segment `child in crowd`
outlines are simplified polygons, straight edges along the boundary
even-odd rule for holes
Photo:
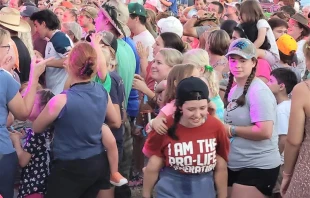
[[[19,164],[22,168],[18,197],[23,198],[30,198],[32,197],[43,198],[46,191],[47,178],[50,172],[51,151],[50,146],[52,139],[52,135],[53,131],[52,127],[50,127],[44,131],[46,132],[39,134],[34,133],[31,128],[25,128],[25,134],[17,131],[10,132],[10,136],[17,153],[19,161]],[[34,121],[46,105],[47,103],[54,95],[50,90],[43,89],[38,91],[35,99],[35,103],[29,118],[30,121]]]
[[[277,43],[276,41],[279,51],[280,57],[280,61],[275,64],[272,68],[273,69],[283,67],[285,67],[291,70],[296,74],[298,82],[301,82],[301,78],[302,78],[300,70],[296,68],[297,64],[298,64],[298,60],[296,52],[297,52],[298,45],[295,39],[289,35],[288,34],[284,34],[278,38]]]
[[[158,173],[160,172],[161,175],[156,189],[157,193],[157,197],[165,197],[169,195],[173,197],[185,197],[184,195],[191,197],[215,197],[214,183],[216,183],[218,198],[227,197],[227,186],[224,181],[227,180],[227,173],[226,156],[221,151],[221,147],[226,146],[228,152],[229,145],[226,132],[222,135],[223,139],[219,138],[222,131],[216,126],[223,127],[220,121],[211,116],[207,115],[208,106],[200,107],[199,110],[195,108],[188,103],[187,110],[178,105],[185,105],[183,98],[187,98],[186,100],[193,102],[198,106],[201,101],[205,99],[204,103],[208,105],[208,91],[200,91],[198,87],[201,87],[201,90],[207,87],[205,83],[198,78],[190,77],[179,82],[177,89],[173,89],[176,96],[175,105],[177,106],[174,115],[167,116],[167,125],[170,126],[167,134],[163,135],[159,135],[154,131],[151,132],[143,149],[144,153],[148,156],[152,156],[145,170],[145,177],[143,187],[143,197],[150,197],[153,187],[158,178]],[[205,161],[204,163],[198,162],[201,158],[197,160],[190,160],[195,156],[195,152],[192,147],[192,143],[195,144],[201,140],[194,140],[205,135],[214,136],[216,144],[216,148],[213,146],[214,151],[213,160]],[[180,163],[171,156],[179,156],[178,148],[179,142],[181,146],[188,143],[190,144],[191,152],[183,152],[180,159],[184,157],[185,161]],[[203,121],[203,125],[209,123],[214,123],[208,127],[210,132],[199,135],[195,132],[204,131],[201,124],[200,119],[205,113],[208,118]],[[220,155],[224,162],[222,170],[218,170],[215,167],[217,162]],[[190,67],[194,70],[196,66],[188,64],[176,66],[170,71],[183,67],[186,69]],[[212,176],[217,172],[222,175],[220,177]],[[180,191],[171,191],[171,189],[183,189]],[[182,188],[182,186],[188,186],[191,188]],[[211,174],[210,180],[206,178]],[[164,166],[163,171],[158,171]],[[184,140],[185,137],[192,139]],[[217,133],[211,131],[216,129]],[[199,179],[206,177],[203,181]],[[178,73],[180,77],[183,73]],[[187,116],[187,119],[181,119]],[[204,148],[200,153],[204,152]],[[196,124],[190,124],[192,122]],[[190,157],[187,155],[193,155]],[[202,95],[206,93],[207,95]],[[170,174],[165,173],[170,172]],[[169,76],[168,83],[169,85]]]
[[[173,67],[173,68],[169,73],[166,84],[166,88],[164,92],[165,94],[163,103],[164,107],[161,108],[160,112],[156,118],[150,121],[149,125],[147,127],[147,132],[151,132],[153,130],[157,132],[158,134],[162,135],[166,134],[168,130],[167,123],[166,119],[174,113],[176,109],[175,105],[176,91],[177,86],[180,81],[191,76],[195,77],[199,77],[200,73],[199,68],[191,64],[180,64],[182,65],[177,65]],[[217,161],[218,163],[215,169],[215,182],[219,192],[219,194],[223,195],[227,189],[222,187],[220,183],[221,179],[226,172],[220,172],[226,163],[224,161],[221,157],[217,156]],[[148,163],[147,168],[152,174],[152,179],[157,179],[160,170],[159,168],[159,164],[156,164],[156,157],[152,157],[148,152],[147,148],[144,146],[143,151],[146,156],[151,158],[152,163]],[[208,108],[208,113],[216,117],[214,104],[209,103]],[[147,192],[150,189],[146,189]],[[143,186],[146,187],[147,185]]]
[[[297,83],[297,78],[294,72],[287,68],[277,68],[271,72],[271,76],[268,85],[275,97],[277,101],[277,115],[276,130],[279,136],[279,151],[281,155],[282,164],[280,170],[277,182],[273,192],[276,198],[280,196],[280,187],[282,180],[282,176],[284,160],[284,149],[287,135],[288,131],[289,119],[290,115],[291,101],[289,95]]]
[[[279,54],[278,48],[276,44],[275,37],[269,24],[265,19],[264,13],[258,1],[254,0],[247,0],[242,3],[240,9],[240,21],[244,31],[253,31],[247,34],[248,39],[252,41],[257,49],[257,54],[259,58],[266,59],[271,66],[272,66],[280,59]],[[253,38],[253,35],[256,35],[256,31],[253,33],[254,28],[251,26],[256,23],[257,31],[257,38]]]
[[[194,0],[194,5],[186,8],[184,9],[182,17],[180,19],[181,22],[183,23],[187,22],[188,19],[192,18],[193,15],[196,15],[199,10],[205,10],[205,9],[207,6],[207,1],[205,0]]]

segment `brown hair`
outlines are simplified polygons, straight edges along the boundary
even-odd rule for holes
[[[28,87],[29,82],[28,81],[23,83],[22,83],[20,87],[19,92],[21,92]],[[42,85],[40,84],[38,84],[36,90],[38,91],[43,89]]]
[[[284,20],[286,22],[288,22],[289,18],[290,20],[290,15],[287,13],[283,11],[280,11],[272,14],[270,20],[269,18],[268,22],[271,20],[277,19],[276,17],[278,17],[278,19]]]
[[[209,45],[209,51],[214,54],[222,56],[226,54],[228,49],[230,45],[230,38],[226,31],[222,30],[215,30],[211,32],[210,32],[208,37],[207,40],[207,41]]]
[[[283,27],[288,28],[288,25],[286,21],[282,19],[278,18],[272,18],[268,20],[268,22],[272,30],[275,28],[279,27]]]
[[[170,102],[176,98],[176,88],[179,82],[184,79],[191,76],[195,68],[196,67],[192,64],[178,64],[173,67],[169,73],[167,79],[167,84],[165,92],[164,101],[163,103],[164,105]]]
[[[251,73],[248,77],[244,87],[242,95],[236,100],[237,105],[239,106],[243,106],[245,103],[246,98],[245,97],[247,93],[249,87],[255,77],[256,70],[257,64],[258,63],[256,58],[252,58],[251,60],[255,62],[255,67],[253,67]],[[230,71],[228,84],[227,86],[224,97],[224,102],[225,108],[227,107],[228,103],[228,95],[232,87],[234,80],[234,76]]]
[[[147,16],[146,17],[147,21],[145,25],[147,29],[153,36],[155,38],[157,37],[157,33],[156,18],[156,14],[153,10],[147,9],[146,8],[146,12]]]
[[[49,101],[49,100],[55,96],[52,92],[51,90],[47,89],[40,89],[42,90],[38,90],[36,94],[39,95],[40,99],[40,102],[39,105],[42,112],[43,109]]]
[[[264,13],[262,9],[262,8],[257,0],[247,0],[243,2],[242,1],[240,8],[240,17],[243,21],[244,22],[256,22],[261,19],[265,19]],[[242,19],[243,15],[247,16],[246,17],[246,19]]]
[[[77,77],[84,80],[92,78],[95,74],[96,72],[97,58],[97,54],[95,50],[89,43],[85,42],[80,42],[72,49],[69,55],[68,60],[68,67],[76,77]]]

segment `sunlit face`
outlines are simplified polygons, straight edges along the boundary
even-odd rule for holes
[[[38,4],[39,11],[40,10],[48,9],[47,8],[45,4],[44,1],[39,1]]]
[[[88,25],[92,23],[92,22],[91,18],[90,18],[83,14],[79,14],[78,18],[78,22],[82,28],[84,28],[88,26]]]
[[[37,120],[36,119],[39,115],[43,109],[44,108],[40,106],[40,102],[41,100],[40,95],[36,94],[36,95],[33,107],[30,115],[28,119],[31,121]]]
[[[286,27],[282,26],[278,27],[277,27],[273,29],[273,32],[276,40],[281,36],[284,34],[288,34],[286,33],[288,32]]]
[[[273,94],[277,94],[280,90],[281,92],[281,90],[283,86],[283,84],[279,84],[277,80],[274,76],[271,75],[267,84],[270,89],[271,90]]]
[[[69,10],[68,10],[64,13],[63,18],[63,22],[76,22],[76,18],[73,16]]]
[[[153,49],[153,56],[156,56],[160,49],[161,50],[163,47],[164,49],[164,43],[163,39],[159,36],[158,36],[155,41],[155,42],[152,47]]]
[[[151,67],[151,77],[157,82],[159,82],[165,79],[168,75],[172,67],[171,67],[165,63],[165,60],[162,54],[161,53],[157,53],[157,55],[155,57],[154,62]]]
[[[229,58],[229,65],[230,71],[234,76],[236,79],[240,78],[240,79],[249,77],[252,71],[252,70],[256,63],[251,59],[245,59],[238,55],[230,55]]]
[[[241,38],[241,37],[238,31],[233,31],[231,42],[237,39]]]
[[[304,17],[308,18],[308,15],[310,11],[310,7],[307,6],[302,9],[302,13]]]
[[[5,37],[4,37],[2,42],[0,46],[0,54],[3,54],[0,57],[0,62],[1,64],[3,60],[5,56],[6,55],[10,53],[11,46],[10,45],[10,40],[9,36]],[[1,68],[1,65],[0,66]]]
[[[95,20],[95,28],[97,32],[104,31],[109,31],[113,29],[114,28],[112,24],[110,23],[108,18],[104,16],[105,15],[101,12],[100,11],[96,19]]]
[[[184,8],[184,6],[179,6],[178,8],[178,12],[179,14],[183,12]]]
[[[18,0],[10,0],[9,3],[9,7],[12,8],[18,9],[19,8],[18,4]]]
[[[63,21],[64,13],[65,12],[61,9],[56,9],[54,12],[56,16],[57,16],[61,23]]]
[[[82,1],[80,0],[74,0],[74,4],[79,5],[83,4],[82,3]]]
[[[287,33],[295,39],[295,40],[299,38],[300,37],[303,30],[304,29],[300,28],[299,29],[298,22],[293,19],[290,19],[288,23],[288,29]]]
[[[197,11],[200,10],[201,10],[205,9],[206,5],[203,0],[195,0],[195,7]]]
[[[181,108],[182,112],[182,117],[180,122],[185,126],[191,128],[197,127],[201,126],[204,122],[208,113],[208,103],[207,99],[202,99],[204,100],[195,100],[187,101],[183,104]]]
[[[236,15],[236,8],[235,8],[231,6],[226,6],[225,9],[225,14],[228,18],[229,20],[232,15]]]
[[[130,17],[129,18],[127,24],[127,25],[131,31],[132,30],[136,27],[137,22],[139,21],[138,17],[137,17],[133,19]]]
[[[207,7],[208,12],[214,13],[214,14],[217,18],[221,18],[221,14],[217,13],[219,12],[219,6],[214,4],[210,3]]]
[[[47,35],[47,29],[45,25],[45,21],[44,23],[43,21],[41,25],[38,21],[34,21],[34,26],[36,29],[36,30],[42,39],[44,39]]]

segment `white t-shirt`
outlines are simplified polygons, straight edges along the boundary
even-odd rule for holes
[[[282,135],[287,135],[288,131],[289,120],[291,105],[291,100],[286,100],[288,101],[284,101],[277,105],[277,115],[276,130],[279,136]],[[285,152],[281,153],[281,157],[282,165],[284,162],[284,153]]]
[[[155,40],[151,33],[147,30],[144,31],[139,34],[134,36],[133,39],[136,44],[139,42],[141,42],[144,46],[146,48],[148,47],[149,48],[149,52],[148,61],[153,61],[154,57],[153,56],[153,50],[152,46],[154,45],[155,41]]]
[[[297,53],[298,63],[298,64],[296,68],[299,70],[300,70],[302,78],[304,76],[306,69],[305,57],[304,55],[303,48],[306,42],[306,40],[301,40],[297,42],[298,45],[296,55]]]
[[[271,28],[268,22],[264,19],[260,19],[257,23],[257,27],[259,31],[260,28],[267,28],[267,32],[266,35],[269,42],[271,46],[272,47],[268,50],[273,54],[276,55],[278,59],[280,59],[278,47],[277,46],[275,37]]]

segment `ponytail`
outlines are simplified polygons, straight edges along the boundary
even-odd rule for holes
[[[180,107],[184,104],[179,104],[178,100],[176,98],[176,101],[175,106],[177,107],[175,112],[174,115],[174,122],[172,126],[168,129],[168,136],[170,137],[174,140],[178,140],[179,139],[176,134],[177,126],[182,116],[182,113]]]

